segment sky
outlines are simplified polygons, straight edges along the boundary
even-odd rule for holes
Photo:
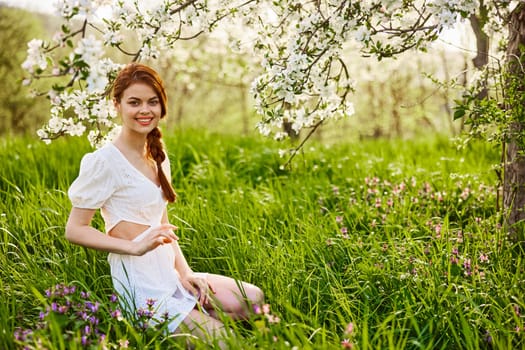
[[[0,0],[0,4],[6,4],[11,6],[20,7],[29,10],[37,12],[50,13],[54,13],[54,7],[53,5],[56,0]]]

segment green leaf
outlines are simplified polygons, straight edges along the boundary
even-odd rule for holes
[[[454,113],[453,119],[456,120],[461,118],[465,116],[465,109],[463,108],[457,108]]]

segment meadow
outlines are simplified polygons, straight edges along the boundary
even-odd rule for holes
[[[499,150],[480,142],[459,150],[447,138],[435,137],[409,141],[393,140],[354,141],[326,147],[312,141],[293,162],[291,169],[282,169],[277,144],[257,137],[228,136],[192,130],[166,135],[177,202],[169,207],[170,221],[179,227],[180,244],[193,270],[225,274],[257,284],[265,291],[267,305],[256,311],[251,319],[243,323],[227,322],[234,335],[227,341],[231,349],[525,349],[525,298],[523,253],[507,238],[497,206],[498,179],[492,167],[499,162]],[[59,139],[50,145],[28,138],[5,138],[0,143],[0,301],[0,349],[73,349],[92,348],[183,349],[189,337],[164,335],[161,322],[153,326],[147,315],[120,315],[112,293],[106,254],[70,244],[64,237],[64,227],[70,207],[66,189],[77,175],[80,159],[91,148],[84,139]],[[195,341],[196,349],[207,349],[211,346]],[[97,216],[94,224],[102,228],[102,220]]]

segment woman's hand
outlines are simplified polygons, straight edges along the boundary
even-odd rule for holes
[[[142,240],[135,243],[134,255],[142,255],[156,248],[160,245],[167,244],[171,243],[179,239],[174,232],[177,228],[176,226],[169,224],[163,224],[152,229]]]
[[[190,293],[196,297],[200,305],[203,306],[210,303],[210,293],[215,294],[216,292],[212,285],[208,281],[205,277],[202,277],[196,274],[191,273],[186,276],[180,279],[182,284]]]

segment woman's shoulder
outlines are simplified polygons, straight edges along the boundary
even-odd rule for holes
[[[104,203],[111,195],[118,186],[116,182],[117,177],[117,170],[114,169],[111,154],[111,148],[107,149],[104,145],[103,147],[84,155],[80,164],[80,169],[79,174],[68,189],[68,194],[74,207],[95,209],[102,207]]]
[[[113,158],[113,154],[114,150],[112,148],[112,144],[108,143],[92,151],[85,154],[84,155],[82,160],[87,159],[95,161],[109,161]]]
[[[81,160],[80,167],[86,170],[90,168],[94,170],[100,171],[107,168],[111,168],[111,164],[113,163],[114,155],[110,145],[107,144],[99,148],[83,155]]]

